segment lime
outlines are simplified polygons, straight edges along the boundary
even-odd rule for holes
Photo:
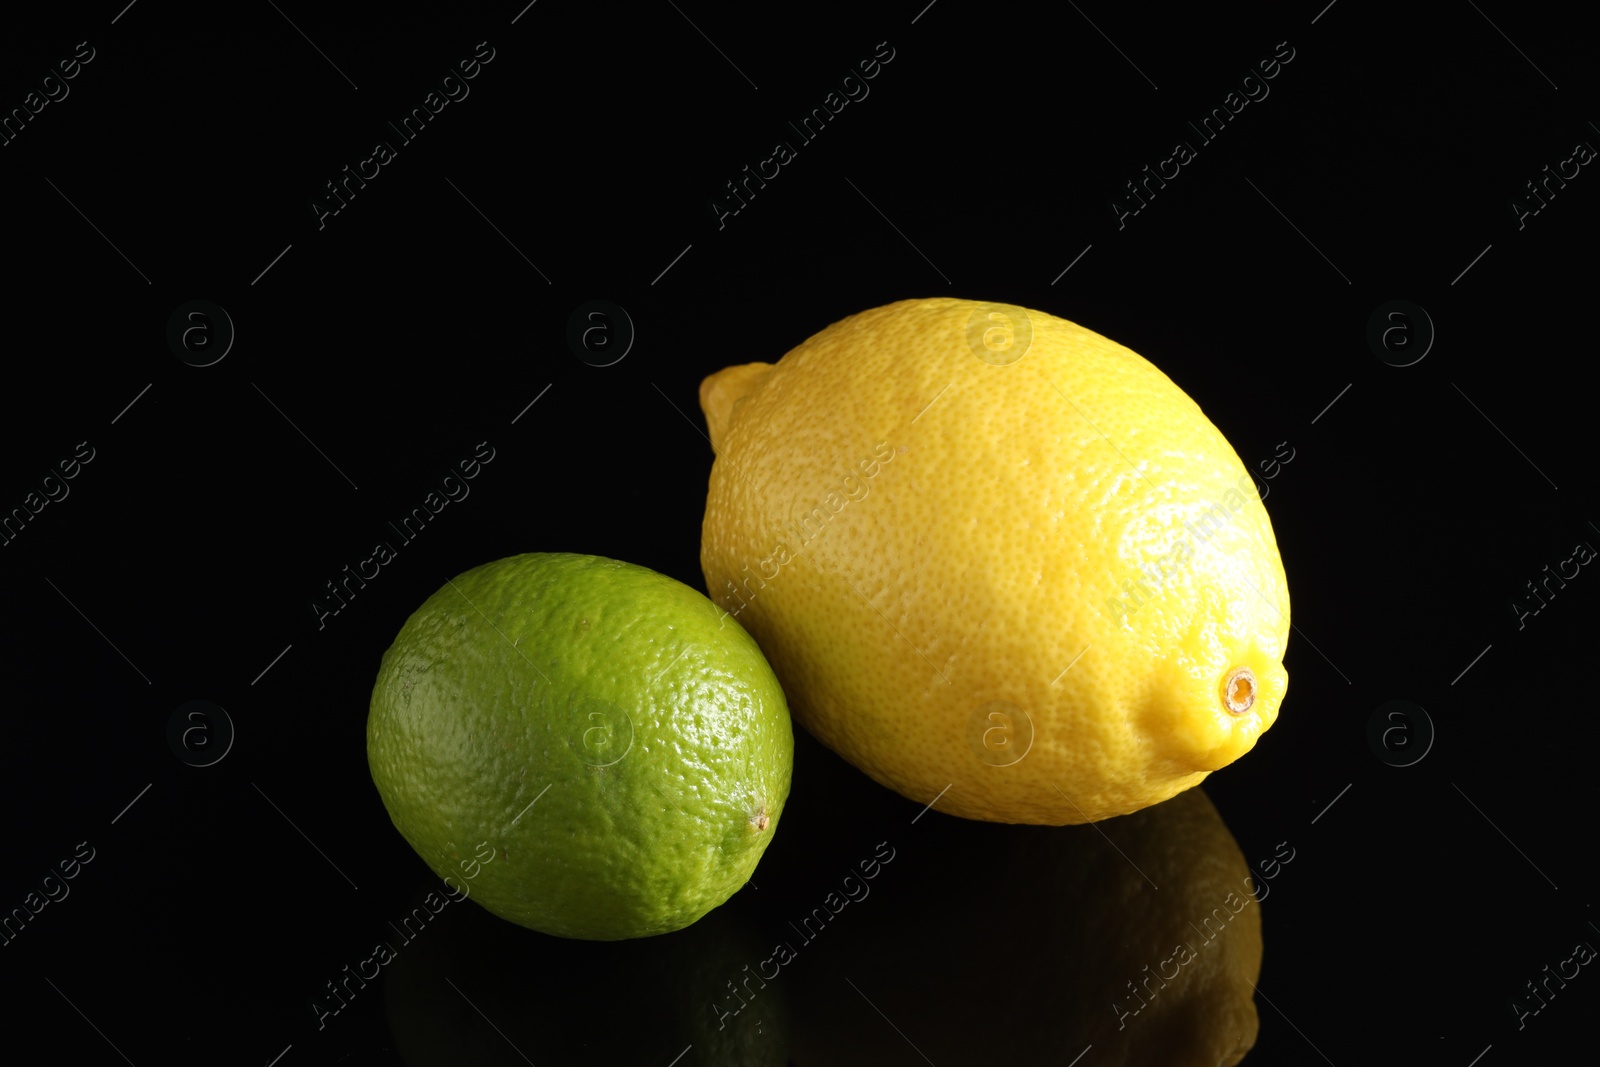
[[[395,827],[435,873],[491,912],[511,922],[557,936],[605,941],[647,936],[684,928],[726,900],[748,880],[773,835],[790,786],[794,740],[784,695],[754,639],[731,617],[689,586],[643,567],[596,556],[531,552],[480,566],[448,582],[409,618],[382,659],[371,702],[366,736],[371,774]]]

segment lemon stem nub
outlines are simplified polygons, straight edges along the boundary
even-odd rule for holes
[[[1233,670],[1227,677],[1224,688],[1224,702],[1228,710],[1234,714],[1242,714],[1250,710],[1255,700],[1256,682],[1253,672],[1247,667],[1241,666]]]

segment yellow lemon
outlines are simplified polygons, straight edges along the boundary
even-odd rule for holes
[[[1186,790],[1245,753],[1274,721],[1288,682],[1282,660],[1290,628],[1287,584],[1270,522],[1247,469],[1222,434],[1180,388],[1140,355],[1071,321],[1010,305],[938,298],[902,301],[845,318],[806,340],[776,363],[732,366],[704,380],[699,393],[714,451],[700,557],[710,595],[756,638],[781,682],[795,718],[834,750],[885,786],[956,816],[1012,823],[1077,824],[1132,812]]]

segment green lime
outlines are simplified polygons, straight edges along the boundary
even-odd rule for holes
[[[381,661],[367,723],[370,772],[394,825],[434,872],[489,911],[513,923],[558,936],[602,941],[648,936],[685,928],[727,899],[749,879],[774,832],[790,787],[794,739],[784,695],[755,641],[734,619],[692,588],[644,567],[594,556],[533,552],[486,564],[450,580],[409,618]]]

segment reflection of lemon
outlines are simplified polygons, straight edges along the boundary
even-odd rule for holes
[[[702,537],[702,565],[711,595],[755,635],[783,683],[795,716],[824,742],[879,781],[917,800],[954,814],[1003,822],[1074,823],[1127,813],[1172,796],[1244,754],[1275,718],[1288,681],[1281,662],[1289,630],[1287,585],[1268,516],[1240,459],[1192,400],[1159,370],[1131,351],[1064,319],[1009,306],[940,298],[899,302],[850,317],[812,337],[776,363],[732,366],[703,381],[700,394],[715,452]]]
[[[516,556],[473,569],[449,582],[410,617],[383,659],[372,696],[367,735],[371,775],[398,830],[438,875],[470,882],[471,897],[502,918],[548,933],[600,941],[636,937],[684,928],[744,885],[774,833],[790,785],[793,737],[783,694],[751,636],[694,590],[647,568],[592,556],[547,553]]]
[[[941,1067],[1063,1065],[1093,1045],[1083,1062],[1112,1067],[1217,1067],[1237,1064],[1254,1045],[1259,1025],[1253,994],[1263,955],[1261,917],[1240,847],[1203,790],[1195,788],[1165,803],[1091,827],[981,826],[953,819],[921,822],[917,846],[900,848],[895,869],[876,883],[851,931],[818,938],[806,965],[795,970],[793,1061],[801,1067],[847,1067],[923,1063],[915,1048]]]

